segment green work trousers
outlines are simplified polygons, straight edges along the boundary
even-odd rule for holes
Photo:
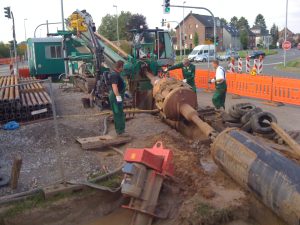
[[[216,89],[213,96],[212,101],[215,107],[216,108],[218,109],[222,107],[225,109],[225,103],[227,88],[226,82],[225,81],[220,84],[216,84]]]
[[[116,101],[116,97],[112,90],[111,92],[110,90],[109,99],[110,103],[112,111],[113,111],[114,121],[115,128],[116,132],[118,135],[124,133],[125,131],[125,115],[123,109],[123,102],[119,103]],[[124,94],[121,94],[122,99],[124,99]]]

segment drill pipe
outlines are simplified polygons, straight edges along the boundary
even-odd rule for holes
[[[155,100],[156,105],[162,112],[165,117],[173,120],[177,120],[182,116],[189,121],[194,123],[202,132],[206,137],[211,138],[215,138],[216,132],[211,126],[199,118],[196,110],[195,109],[197,106],[197,101],[196,94],[191,90],[190,86],[178,80],[168,78],[160,79],[149,72],[145,72],[145,74],[150,80],[153,87],[153,96]]]

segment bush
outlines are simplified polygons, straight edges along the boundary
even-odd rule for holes
[[[190,54],[192,52],[192,48],[190,51],[190,49],[186,49],[185,51],[186,55]],[[180,54],[180,50],[176,50],[175,53],[178,57]]]

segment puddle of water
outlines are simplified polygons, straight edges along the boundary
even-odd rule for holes
[[[108,215],[100,218],[96,220],[91,223],[85,225],[130,225],[131,220],[133,213],[133,212],[127,209],[123,209],[121,208]]]

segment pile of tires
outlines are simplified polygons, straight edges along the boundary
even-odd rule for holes
[[[226,127],[237,127],[244,131],[256,134],[261,135],[267,138],[272,138],[276,135],[270,125],[271,121],[277,123],[276,117],[272,114],[268,112],[265,112],[260,108],[250,103],[237,103],[239,104],[232,105],[229,109],[228,113],[223,113],[223,120]]]

